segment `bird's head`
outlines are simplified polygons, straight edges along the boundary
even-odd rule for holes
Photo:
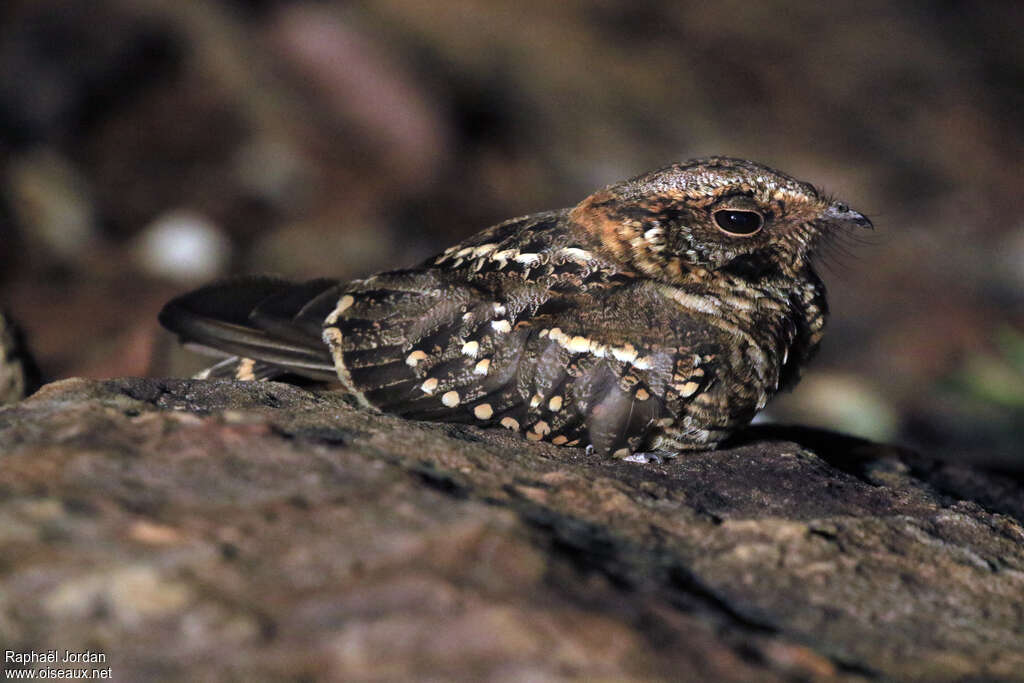
[[[713,156],[670,166],[613,185],[590,196],[573,209],[570,216],[575,227],[596,240],[606,254],[628,268],[653,278],[670,282],[684,281],[691,270],[730,270],[753,277],[775,273],[791,275],[809,266],[809,261],[822,238],[852,229],[872,228],[871,222],[863,215],[825,195],[812,186],[755,162]]]

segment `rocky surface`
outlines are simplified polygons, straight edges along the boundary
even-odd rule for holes
[[[105,652],[115,680],[355,680],[426,679],[555,680],[572,678],[714,680],[1024,680],[1024,486],[1012,478],[935,462],[889,447],[810,430],[754,429],[732,447],[652,466],[609,460],[469,427],[415,423],[354,409],[344,397],[281,385],[137,379],[58,382],[0,413],[0,640],[15,652],[57,650]]]

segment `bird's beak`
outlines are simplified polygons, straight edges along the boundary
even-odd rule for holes
[[[870,229],[874,228],[873,224],[867,217],[860,213],[849,208],[849,206],[841,202],[834,202],[823,212],[823,217],[830,222],[843,223],[849,224],[859,228]]]

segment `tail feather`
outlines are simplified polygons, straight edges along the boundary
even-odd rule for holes
[[[336,373],[330,351],[308,320],[298,323],[292,321],[308,302],[338,285],[335,281],[319,280],[296,285],[282,280],[262,277],[234,279],[213,284],[172,300],[160,313],[160,322],[187,342],[213,348],[239,357],[238,362],[251,361],[258,363],[259,375],[267,377],[277,374],[293,373],[319,380],[335,380]],[[237,373],[238,369],[227,364],[211,368],[211,376],[223,376],[226,371]],[[247,371],[249,366],[238,366]]]
[[[305,346],[312,344],[318,347],[322,344],[322,326],[328,312],[318,316],[301,315],[309,303],[326,293],[328,302],[337,300],[339,288],[337,280],[319,279],[299,284],[294,284],[281,291],[266,297],[255,306],[248,317],[250,323],[269,333]]]

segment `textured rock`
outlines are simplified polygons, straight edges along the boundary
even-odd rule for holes
[[[285,385],[125,379],[102,382],[70,380],[46,386],[32,398],[0,411],[0,643],[18,652],[62,649],[104,651],[116,680],[274,680],[285,679],[385,680],[398,678],[767,680],[892,678],[926,680],[1024,678],[1024,487],[1014,479],[934,462],[888,447],[809,430],[753,429],[734,447],[649,466],[616,461],[463,426],[415,423],[355,409],[340,395],[316,394]]]

